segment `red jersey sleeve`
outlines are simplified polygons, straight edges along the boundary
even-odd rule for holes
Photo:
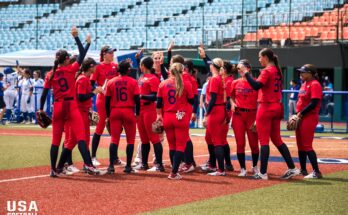
[[[264,85],[266,85],[267,81],[268,81],[269,77],[268,71],[265,69],[263,70],[262,70],[257,80],[259,82],[263,84]]]
[[[51,88],[51,84],[50,79],[49,81],[52,72],[48,72],[45,77],[44,86],[44,88],[49,89]]]
[[[75,62],[71,65],[71,70],[70,71],[74,73],[76,73],[80,68],[80,66],[78,62],[77,61]]]
[[[87,86],[86,81],[88,81],[84,78],[80,78],[79,80],[78,78],[77,85],[77,94],[87,94]]]
[[[114,82],[110,81],[107,83],[105,96],[111,96],[112,88],[111,90],[112,86],[112,83]]]
[[[187,98],[190,99],[194,98],[194,94],[195,95],[191,86],[190,83],[186,82],[184,82],[184,87],[187,92]]]
[[[321,99],[322,97],[322,88],[320,84],[318,83],[320,82],[313,82],[311,88],[311,99]]]
[[[238,81],[234,80],[231,85],[230,94],[231,98],[235,98],[236,94],[236,92],[235,87],[237,82]]]
[[[139,95],[140,93],[140,91],[137,81],[135,81],[133,82],[134,88],[134,95]]]
[[[162,93],[163,87],[163,83],[165,82],[162,82],[159,86],[158,88],[157,97],[163,98]]]
[[[212,79],[211,77],[210,89],[210,93],[218,93],[219,91],[220,80],[217,78],[213,77]]]
[[[151,78],[149,81],[150,88],[151,92],[157,92],[158,90],[158,89],[160,82],[158,78]]]
[[[194,95],[198,95],[198,84],[196,79],[192,76],[191,75],[192,81],[192,90]]]

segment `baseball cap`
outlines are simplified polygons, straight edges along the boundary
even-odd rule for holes
[[[301,73],[312,73],[313,72],[310,68],[303,66],[300,68],[296,70],[299,71]]]
[[[109,47],[111,46],[105,46],[102,48],[102,52],[105,53],[109,53],[117,51],[117,49],[115,48]]]
[[[0,78],[4,77],[4,74],[2,73],[0,73]]]

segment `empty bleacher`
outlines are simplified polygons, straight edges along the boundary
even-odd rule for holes
[[[0,53],[4,53],[24,49],[48,49],[52,50],[60,48],[74,49],[75,45],[70,35],[70,28],[74,25],[79,26],[81,38],[84,38],[89,32],[94,40],[91,49],[100,49],[101,45],[108,44],[122,50],[140,47],[145,47],[149,49],[165,49],[170,41],[175,40],[176,46],[183,47],[198,46],[203,40],[206,46],[217,44],[238,44],[240,39],[248,43],[254,43],[261,39],[271,39],[275,42],[290,38],[294,41],[302,41],[311,38],[318,40],[330,41],[337,38],[342,39],[348,39],[347,24],[347,6],[343,6],[344,0],[292,0],[290,6],[290,0],[204,0],[185,0],[183,4],[178,4],[178,0],[151,0],[147,2],[143,0],[82,0],[61,10],[58,4],[30,5],[13,4],[0,9]]]

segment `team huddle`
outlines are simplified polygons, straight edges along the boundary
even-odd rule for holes
[[[77,29],[73,27],[72,34],[78,47],[79,55],[72,58],[66,50],[57,51],[53,69],[46,76],[40,103],[39,113],[43,113],[48,90],[53,89],[52,143],[50,152],[51,164],[51,177],[56,177],[60,174],[71,175],[79,171],[73,166],[72,151],[77,144],[84,163],[83,170],[89,174],[96,175],[113,174],[115,170],[114,165],[124,165],[124,172],[129,174],[141,171],[165,171],[162,157],[164,152],[162,144],[165,136],[169,145],[169,154],[171,169],[168,179],[177,180],[182,179],[182,174],[197,170],[194,158],[194,144],[191,140],[189,130],[191,121],[197,120],[195,111],[198,107],[198,86],[194,73],[192,61],[186,60],[180,55],[171,56],[172,43],[168,49],[168,67],[164,66],[162,53],[156,52],[150,57],[141,58],[143,49],[135,55],[139,66],[140,78],[137,80],[129,76],[133,63],[128,59],[117,64],[113,62],[115,49],[105,45],[101,50],[99,64],[92,58],[85,58],[90,44],[90,37],[84,48],[79,38]],[[279,67],[277,57],[271,49],[262,49],[259,54],[259,62],[263,68],[258,78],[252,76],[250,62],[245,59],[234,65],[219,58],[210,59],[201,46],[199,52],[210,74],[207,84],[203,107],[205,111],[203,124],[206,129],[205,138],[209,154],[209,160],[199,168],[210,176],[225,176],[227,171],[235,171],[231,161],[231,152],[227,137],[230,125],[234,131],[237,147],[237,156],[240,167],[239,177],[248,176],[245,159],[246,134],[251,150],[253,179],[268,180],[267,169],[270,151],[269,140],[273,142],[286,162],[288,168],[280,178],[288,179],[301,174],[306,178],[323,178],[318,166],[316,154],[312,146],[315,127],[318,121],[322,92],[320,84],[316,79],[317,71],[313,65],[307,64],[299,69],[303,84],[300,90],[296,113],[296,139],[301,169],[296,168],[289,150],[280,135],[280,124],[283,117],[282,92],[282,72]],[[98,146],[106,126],[111,136],[109,151],[109,164],[107,170],[97,169],[100,164],[96,157]],[[92,106],[92,99],[95,95],[99,119],[90,145],[90,128],[89,113]],[[126,162],[121,161],[118,156],[118,148],[123,130],[126,136]],[[141,140],[136,149],[136,156],[132,164],[137,129]],[[64,146],[58,162],[58,149],[64,132],[65,134]],[[154,166],[150,168],[149,159],[151,144],[154,152]],[[313,168],[313,172],[309,174],[306,167],[307,156]],[[234,80],[232,71],[238,71],[240,78]],[[260,168],[257,166],[260,158]]]

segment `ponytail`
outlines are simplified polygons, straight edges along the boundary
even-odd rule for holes
[[[184,87],[184,86],[181,74],[182,74],[183,69],[184,69],[182,64],[180,63],[175,63],[171,65],[170,70],[171,73],[175,78],[176,97],[181,97],[183,93]]]
[[[51,81],[52,80],[57,69],[59,64],[63,64],[67,58],[68,60],[70,56],[69,53],[65,50],[59,50],[56,52],[54,64],[53,71],[50,77],[49,81]]]
[[[54,65],[53,70],[50,76],[49,81],[52,81],[53,78],[59,63],[58,64],[58,60],[57,58],[54,62]]]

